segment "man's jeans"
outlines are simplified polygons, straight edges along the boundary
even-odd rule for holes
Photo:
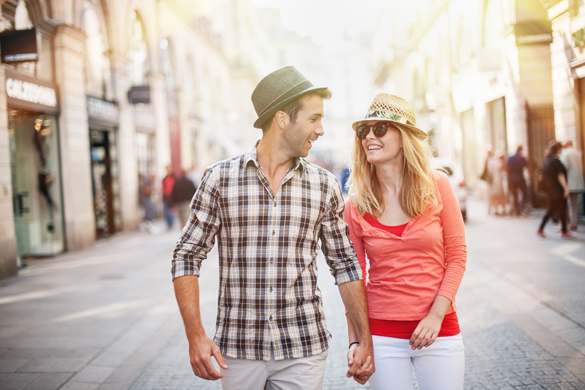
[[[513,199],[513,211],[518,215],[520,215],[526,204],[527,196],[527,189],[525,181],[523,180],[509,180],[509,190],[512,195]],[[522,194],[522,199],[519,204],[518,197],[518,189]]]

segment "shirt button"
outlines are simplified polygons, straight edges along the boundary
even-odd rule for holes
[[[274,207],[277,207],[277,202],[274,202]]]
[[[272,321],[273,318],[271,314],[269,317],[270,322],[271,321]]]
[[[271,286],[269,290],[271,293],[273,290],[273,289]]]
[[[270,262],[272,265],[273,261],[273,258],[270,258]]]
[[[273,230],[272,233],[272,235],[275,235],[275,230]]]

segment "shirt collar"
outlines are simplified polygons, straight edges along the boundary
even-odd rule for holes
[[[250,162],[253,162],[256,168],[260,168],[257,156],[257,147],[261,140],[257,140],[244,156],[244,167],[248,166]],[[297,157],[293,166],[293,170],[297,170],[299,169],[303,170],[306,166],[307,162],[303,158]]]

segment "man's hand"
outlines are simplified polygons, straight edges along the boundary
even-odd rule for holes
[[[349,350],[347,356],[349,369],[346,375],[348,379],[353,376],[354,380],[362,385],[366,383],[369,378],[375,371],[373,356],[373,347],[370,343],[369,346],[361,346],[361,344],[353,344]]]
[[[190,361],[194,374],[202,379],[211,380],[216,380],[223,377],[214,367],[211,360],[211,355],[215,358],[219,365],[224,369],[229,369],[218,347],[206,334],[201,323],[199,303],[199,291],[198,276],[191,275],[177,278],[174,281],[175,292],[180,311],[184,321],[187,338],[189,342],[189,347]]]
[[[194,340],[189,342],[189,347],[190,361],[194,374],[202,379],[211,380],[216,380],[224,377],[214,367],[211,360],[211,355],[215,358],[219,365],[224,369],[228,369],[228,368],[218,347],[205,333],[203,335]]]

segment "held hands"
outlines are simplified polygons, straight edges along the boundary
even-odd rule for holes
[[[366,383],[369,378],[375,371],[373,356],[373,347],[371,344],[368,346],[361,346],[358,342],[350,346],[347,356],[349,369],[346,375],[348,379],[353,376],[354,380],[362,385]]]
[[[431,313],[422,320],[419,323],[411,337],[409,342],[412,350],[421,349],[424,347],[428,347],[433,344],[437,337],[440,331],[443,318],[444,317]]]
[[[206,380],[216,380],[224,377],[218,372],[213,365],[211,359],[211,355],[215,358],[219,365],[224,369],[228,369],[228,368],[218,347],[204,332],[201,336],[197,337],[197,339],[189,341],[189,347],[190,361],[194,374],[199,377]]]

